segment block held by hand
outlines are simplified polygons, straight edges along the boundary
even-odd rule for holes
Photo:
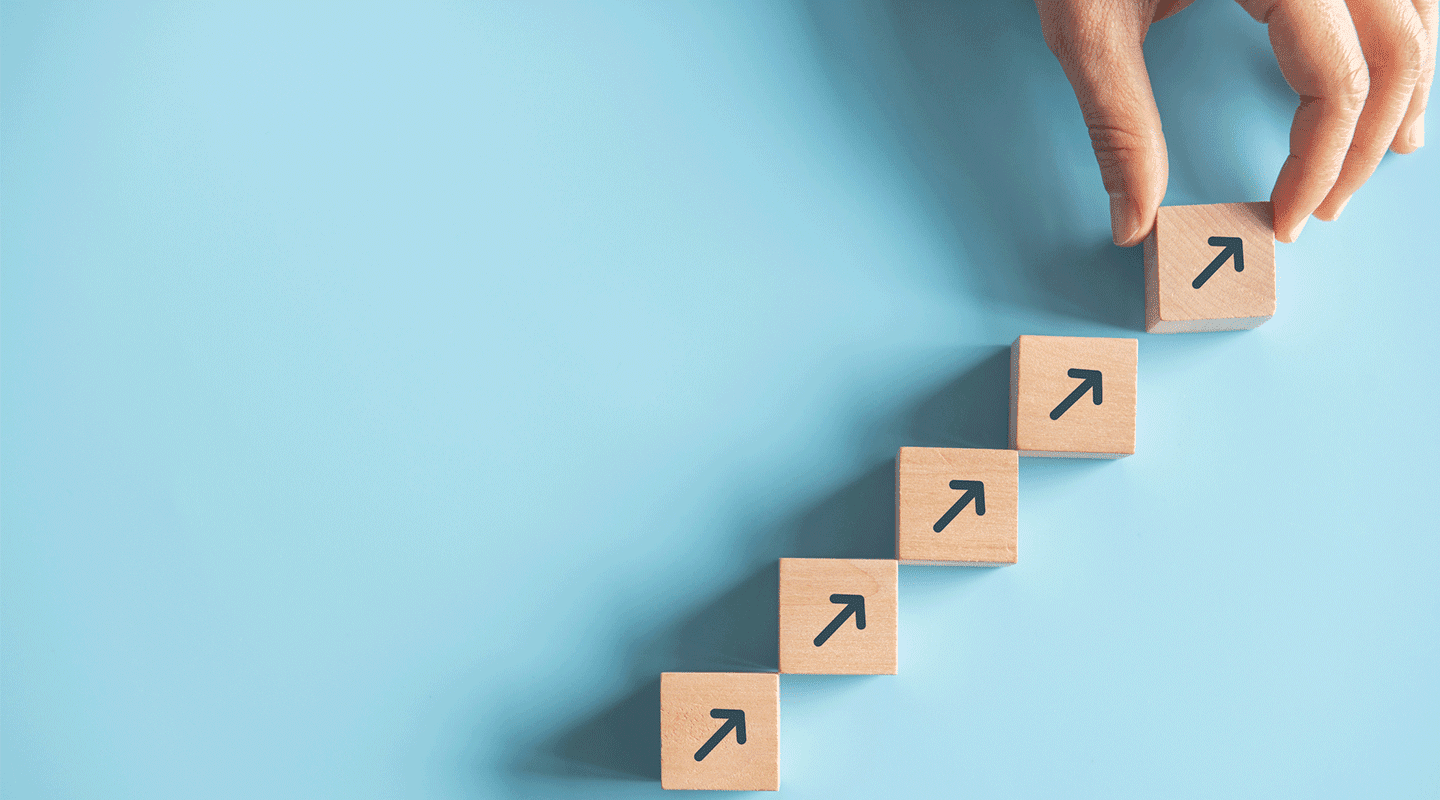
[[[1199,332],[1256,328],[1274,315],[1276,306],[1275,252],[1271,203],[1266,202],[1160,207],[1154,229],[1144,242],[1146,306],[1146,331],[1153,333]]]

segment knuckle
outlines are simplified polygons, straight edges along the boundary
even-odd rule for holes
[[[1393,65],[1396,70],[1406,81],[1413,83],[1418,80],[1427,59],[1429,48],[1428,38],[1423,28],[1417,24],[1406,24],[1394,41]]]
[[[1112,179],[1120,180],[1119,172],[1127,164],[1144,157],[1148,150],[1149,138],[1133,125],[1109,118],[1087,115],[1087,125],[1093,149],[1107,187]]]
[[[1119,124],[1115,121],[1106,119],[1088,119],[1087,123],[1092,144],[1097,153],[1103,152],[1120,154],[1137,152],[1143,149],[1146,137],[1136,131],[1132,125]]]
[[[1429,49],[1428,35],[1418,16],[1412,13],[1398,19],[1391,20],[1375,36],[1376,40],[1366,51],[1365,56],[1373,75],[1388,85],[1411,87],[1418,81],[1425,65]]]
[[[1332,83],[1331,98],[1341,109],[1358,114],[1365,104],[1370,90],[1369,66],[1362,61],[1358,64],[1352,64],[1334,77]]]
[[[1403,57],[1416,64],[1423,64],[1432,49],[1431,40],[1424,26],[1417,19],[1403,27],[1400,37]]]

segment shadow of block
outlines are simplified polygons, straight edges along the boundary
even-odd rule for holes
[[[663,663],[664,671],[778,671],[778,561],[770,561],[749,577],[673,627]]]
[[[525,773],[552,776],[597,779],[655,781],[660,779],[659,677],[657,673],[649,681],[598,712],[584,718],[531,752],[522,768]]]
[[[520,753],[513,771],[523,776],[582,778],[593,780],[659,780],[659,672],[669,671],[765,672],[778,670],[778,562],[771,561],[732,588],[667,627],[661,635],[640,646],[631,660],[637,686],[615,701],[571,723],[547,739]]]
[[[782,528],[778,557],[884,559],[894,558],[895,500],[895,459],[890,457],[872,466],[859,476],[805,510]]]
[[[1010,360],[1010,347],[983,348],[983,358],[917,406],[907,427],[914,446],[1002,449],[1008,448]]]

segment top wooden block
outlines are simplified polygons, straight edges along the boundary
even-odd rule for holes
[[[1110,458],[1133,454],[1135,445],[1138,345],[1136,339],[1038,336],[1019,336],[1012,347],[1011,396],[1011,447],[1024,456],[1060,456]]]
[[[1269,202],[1160,207],[1154,229],[1143,245],[1146,280],[1146,330],[1153,333],[1196,332],[1255,328],[1275,314],[1276,294],[1272,208]]]
[[[664,789],[779,790],[779,681],[776,673],[661,673],[661,784]]]

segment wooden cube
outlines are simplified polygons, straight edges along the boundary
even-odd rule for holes
[[[833,674],[896,674],[898,666],[898,561],[892,560],[818,559],[781,558],[779,568],[779,669],[781,673]]]
[[[897,456],[896,551],[900,563],[975,566],[998,566],[1016,563],[1018,534],[1018,453],[1013,450],[901,447]]]
[[[1143,241],[1146,293],[1146,331],[1153,333],[1169,333],[1247,329],[1259,326],[1275,314],[1276,294],[1272,207],[1269,202],[1161,207],[1152,233]]]
[[[661,784],[664,789],[731,790],[779,790],[779,679],[776,673],[661,673]]]
[[[1136,339],[1038,336],[1022,335],[1012,344],[1010,416],[1011,447],[1023,456],[1118,457],[1134,453],[1138,343]]]

